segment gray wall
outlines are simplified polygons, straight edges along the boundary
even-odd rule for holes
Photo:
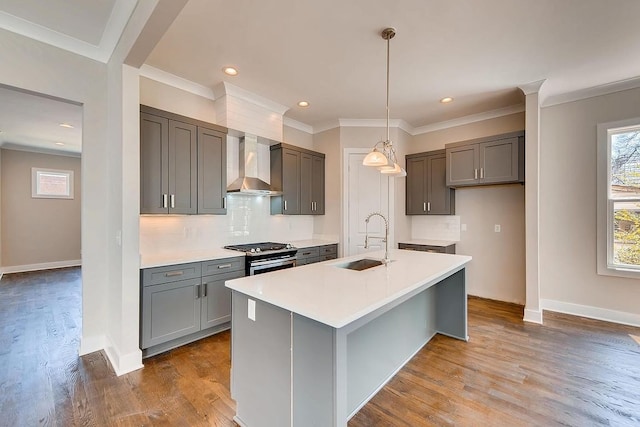
[[[3,269],[38,264],[81,260],[81,234],[81,158],[2,149],[1,164],[1,219],[2,265]],[[67,170],[74,170],[74,200],[31,198],[31,167]]]

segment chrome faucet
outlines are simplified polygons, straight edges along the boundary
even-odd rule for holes
[[[382,214],[378,212],[370,213],[365,220],[365,239],[364,248],[367,249],[368,245],[369,238],[381,239],[385,244],[385,257],[382,263],[386,264],[390,262],[388,247],[389,233],[389,224],[387,218]],[[385,224],[385,238],[376,237],[376,236],[369,237],[368,234],[367,226],[371,217],[380,216],[383,220]]]

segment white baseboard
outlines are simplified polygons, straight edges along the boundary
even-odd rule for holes
[[[538,310],[528,309],[525,307],[523,320],[528,322],[540,324],[543,324],[543,314],[542,310]]]
[[[104,348],[105,337],[102,335],[97,336],[87,337],[81,337],[80,341],[80,345],[79,354],[81,356],[105,349]]]
[[[81,260],[68,260],[66,261],[62,261],[42,263],[32,264],[13,266],[6,266],[2,267],[2,274],[25,272],[69,267],[81,266],[82,262]]]
[[[122,354],[114,344],[112,340],[108,337],[105,337],[106,340],[104,350],[111,365],[117,376],[120,376],[127,373],[143,368],[142,359],[142,351],[138,349],[126,354]]]
[[[638,327],[640,327],[640,314],[631,313],[588,306],[552,300],[540,299],[541,309],[562,313],[579,316],[599,320]]]

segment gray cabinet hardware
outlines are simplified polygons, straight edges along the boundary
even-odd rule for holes
[[[284,209],[286,212],[287,208],[287,202],[288,201],[284,200]]]
[[[201,286],[202,285],[198,284],[195,287],[195,299],[199,299],[200,298],[200,294]]]
[[[171,206],[169,207],[174,208],[175,208],[175,194],[171,194],[170,197]]]
[[[169,272],[165,273],[165,277],[173,277],[182,276],[184,273],[184,271],[171,271],[173,272]]]
[[[162,201],[163,199],[162,206],[164,208],[168,208],[168,204],[167,202],[168,194],[164,193],[166,194],[162,194]]]
[[[427,202],[427,211],[430,212],[431,210],[431,203],[429,202]]]
[[[222,264],[217,266],[218,269],[224,269],[229,268],[233,265],[231,264]]]
[[[202,296],[203,298],[207,296],[207,285],[208,285],[207,283],[203,283],[202,286]]]

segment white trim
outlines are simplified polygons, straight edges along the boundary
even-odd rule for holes
[[[0,28],[16,33],[21,35],[103,63],[108,62],[137,3],[137,0],[117,0],[115,3],[104,29],[99,45],[93,44],[59,32],[1,11],[0,12]]]
[[[633,326],[640,327],[640,314],[626,312],[595,307],[552,300],[542,299],[541,304],[542,309],[555,312],[615,323]]]
[[[337,120],[332,120],[313,126],[313,134],[317,134],[322,132],[340,127],[340,119],[335,119]]]
[[[83,337],[80,338],[80,343],[79,356],[86,355],[104,349],[105,336],[101,335],[97,335],[99,336]]]
[[[212,89],[159,69],[143,63],[139,70],[140,76],[177,88],[185,91],[214,101],[216,98]]]
[[[226,95],[230,95],[234,97],[256,105],[260,106],[278,114],[283,115],[290,107],[282,105],[271,100],[239,87],[222,80],[222,82],[213,87],[213,93],[216,99],[220,98]]]
[[[618,81],[578,90],[551,96],[546,99],[542,106],[547,107],[572,102],[613,93],[633,89],[640,87],[640,76],[632,78]]]
[[[287,117],[283,117],[283,125],[284,125],[291,128],[299,130],[307,133],[313,135],[314,131],[313,127],[307,124],[298,121]]]
[[[33,146],[29,145],[19,145],[14,143],[4,142],[0,142],[0,148],[4,149],[17,151],[30,152],[42,154],[55,155],[79,158],[81,157],[81,152],[69,151],[58,150],[44,147]]]
[[[69,267],[81,266],[82,263],[81,260],[69,260],[67,261],[62,261],[42,263],[22,265],[12,266],[4,266],[1,271],[6,274],[43,270],[62,268]]]
[[[537,93],[539,93],[543,84],[546,82],[546,78],[541,80],[532,82],[521,85],[519,87],[524,94],[525,96]]]
[[[465,125],[473,123],[496,118],[514,114],[524,112],[525,108],[524,104],[518,104],[502,108],[466,116],[446,121],[431,124],[415,128],[411,134],[413,136],[417,135]]]
[[[143,368],[142,359],[142,352],[139,348],[131,352],[123,355],[108,336],[103,337],[105,341],[104,350],[106,355],[116,375],[119,376]]]
[[[543,314],[542,310],[534,310],[525,308],[523,320],[527,322],[529,322],[539,324],[543,324]]]

